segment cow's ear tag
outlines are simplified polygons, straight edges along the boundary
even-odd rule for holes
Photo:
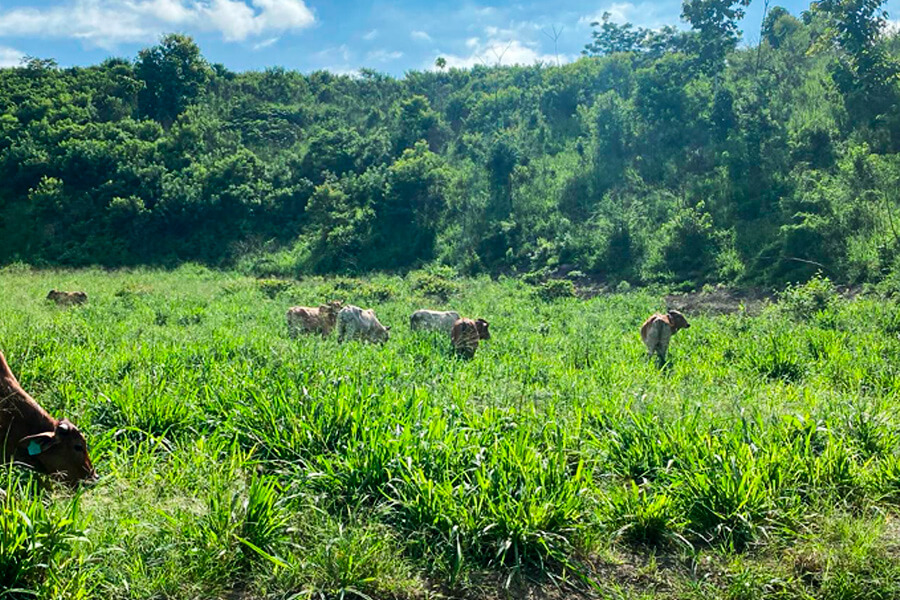
[[[27,448],[28,453],[30,456],[34,456],[40,454],[42,450],[41,446],[36,440],[31,440]]]

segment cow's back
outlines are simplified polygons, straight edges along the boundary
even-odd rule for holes
[[[437,330],[446,333],[450,333],[454,324],[461,316],[455,311],[444,311],[418,310],[410,318],[410,327],[414,330]]]
[[[296,335],[302,332],[313,332],[321,330],[321,317],[319,308],[298,306],[290,308],[287,312],[286,317],[287,322],[291,335]]]

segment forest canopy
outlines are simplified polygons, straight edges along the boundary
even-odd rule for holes
[[[436,261],[465,273],[546,274],[575,271],[609,282],[697,285],[708,283],[768,284],[807,279],[817,271],[844,283],[881,282],[900,270],[900,79],[900,45],[878,0],[821,0],[797,18],[779,6],[767,10],[757,44],[740,46],[738,25],[749,0],[686,0],[681,14],[686,27],[651,30],[602,18],[578,61],[567,64],[454,69],[439,59],[433,71],[408,73],[400,80],[366,69],[353,76],[271,69],[238,73],[208,62],[191,38],[173,33],[131,59],[112,58],[92,67],[60,68],[54,60],[33,58],[0,74],[0,264],[18,261],[47,265],[169,265],[193,260],[221,266],[241,263],[260,273],[285,275],[408,269]]]

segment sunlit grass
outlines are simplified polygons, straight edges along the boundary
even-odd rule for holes
[[[22,382],[53,415],[70,417],[86,432],[101,482],[77,494],[32,486],[19,471],[7,471],[0,565],[22,590],[15,597],[152,598],[247,597],[421,597],[430,589],[479,598],[532,584],[572,586],[628,597],[770,597],[772,577],[781,577],[780,597],[848,597],[840,594],[897,589],[900,576],[894,510],[900,500],[900,419],[894,409],[900,385],[896,311],[879,299],[836,300],[809,316],[799,300],[757,315],[688,316],[693,326],[673,338],[668,365],[661,371],[646,359],[636,331],[647,314],[665,307],[656,295],[640,291],[591,299],[541,300],[530,287],[514,280],[456,280],[432,297],[417,277],[380,276],[367,281],[313,278],[300,282],[260,281],[188,265],[172,272],[32,271],[23,268],[0,271],[0,346]],[[333,299],[374,308],[393,334],[385,347],[311,336],[290,339],[283,317],[287,307]],[[470,362],[457,359],[442,336],[410,332],[408,314],[426,306],[489,320],[493,336]],[[667,557],[640,567],[667,585],[642,586],[640,577],[608,578],[610,556]],[[88,305],[63,310],[43,300],[49,288],[87,290]],[[784,553],[816,562],[821,573],[811,578],[776,561]],[[831,542],[814,542],[820,532],[831,532]],[[863,539],[875,529],[882,545]]]

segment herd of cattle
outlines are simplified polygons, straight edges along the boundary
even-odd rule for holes
[[[3,461],[20,464],[72,486],[97,480],[97,475],[89,456],[85,438],[75,425],[65,419],[58,420],[48,414],[21,386],[9,367],[4,355],[0,351],[0,433],[3,437]],[[326,336],[337,327],[339,342],[355,339],[384,344],[388,340],[390,327],[383,327],[372,310],[365,310],[352,305],[344,306],[339,302],[330,302],[316,307],[293,307],[287,311],[287,322],[290,334],[294,337],[302,333],[314,333]],[[488,322],[482,319],[461,318],[455,311],[418,310],[410,316],[410,327],[414,330],[435,331],[450,335],[453,351],[466,358],[473,358],[481,339],[490,339]],[[654,314],[643,323],[640,333],[650,359],[656,356],[659,364],[664,363],[670,339],[678,330],[691,327],[679,311],[672,310],[665,314]],[[83,304],[88,297],[82,292],[60,292],[53,289],[47,298],[61,305]]]
[[[388,342],[390,329],[381,324],[373,310],[369,309],[365,310],[353,305],[343,306],[342,302],[333,301],[316,307],[293,306],[287,311],[286,318],[289,332],[292,338],[304,333],[313,333],[327,336],[337,327],[337,341],[341,343],[346,340],[358,340],[382,344]],[[418,310],[410,316],[410,328],[414,331],[436,331],[450,336],[452,347],[457,354],[466,358],[473,358],[481,339],[490,339],[489,324],[486,320],[463,318],[455,311]]]

